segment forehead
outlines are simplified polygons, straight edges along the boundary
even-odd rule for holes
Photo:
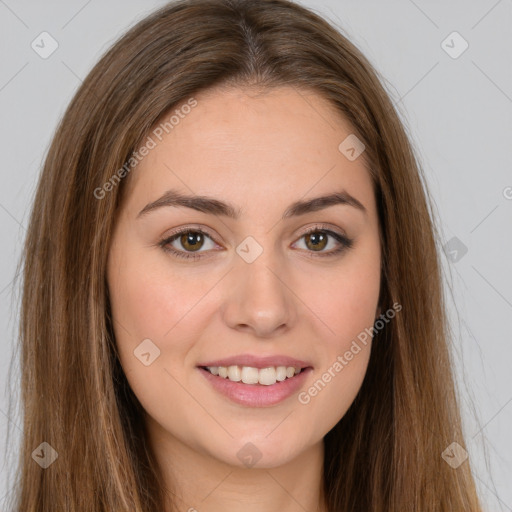
[[[362,201],[371,201],[372,187],[363,154],[354,160],[348,159],[340,149],[340,144],[354,134],[352,127],[328,101],[312,91],[300,90],[293,87],[281,87],[264,91],[252,89],[211,89],[194,95],[195,104],[194,108],[181,108],[187,99],[167,113],[149,134],[154,142],[153,147],[130,175],[128,194],[149,201],[169,189],[180,189],[184,192],[222,197],[236,204],[249,207],[251,202],[257,202],[259,207],[275,197],[301,197],[344,188],[350,193],[359,194]]]

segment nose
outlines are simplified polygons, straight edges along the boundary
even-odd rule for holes
[[[289,284],[290,278],[289,273],[284,270],[282,266],[278,266],[274,258],[266,257],[264,252],[256,261],[249,263],[241,260],[236,263],[236,267],[230,274],[230,280],[226,288],[225,300],[223,306],[223,315],[225,323],[231,328],[243,332],[250,333],[254,336],[262,338],[270,338],[281,335],[291,328],[297,317],[296,304],[296,296],[293,291],[293,285]]]

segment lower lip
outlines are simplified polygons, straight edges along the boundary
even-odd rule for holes
[[[265,407],[277,404],[288,398],[300,389],[303,385],[312,368],[308,367],[292,378],[287,378],[283,381],[279,381],[272,385],[250,384],[246,384],[239,382],[235,382],[228,379],[213,375],[207,370],[203,368],[198,368],[199,370],[214,388],[220,393],[226,396],[234,402],[238,404],[253,407]]]

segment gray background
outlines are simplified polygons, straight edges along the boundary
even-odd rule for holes
[[[512,0],[451,1],[395,0],[389,2],[345,0],[302,1],[332,21],[358,46],[385,78],[385,85],[395,101],[421,161],[437,208],[442,236],[440,242],[447,278],[446,289],[454,334],[453,350],[462,405],[467,447],[475,472],[476,482],[487,510],[512,511],[512,443],[510,435],[512,420],[512,389],[510,373],[512,346],[508,323],[512,316],[512,228],[512,65]],[[0,324],[3,335],[1,340],[0,383],[4,391],[0,397],[0,509],[11,486],[15,460],[6,456],[5,434],[9,423],[16,443],[20,434],[20,411],[9,409],[9,382],[13,393],[18,393],[16,365],[12,375],[8,375],[9,364],[15,352],[19,297],[13,282],[39,169],[58,121],[79,84],[105,49],[129,27],[165,2],[154,0],[88,0],[58,1],[0,0],[0,29],[1,51],[0,82],[1,135],[0,228]],[[43,60],[30,45],[43,31],[47,31],[60,45],[52,55]],[[442,43],[455,30],[470,46],[454,59],[464,42],[452,36]]]

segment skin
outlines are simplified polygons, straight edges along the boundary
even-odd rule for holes
[[[183,511],[326,511],[322,490],[323,438],[345,414],[363,383],[371,348],[371,341],[307,404],[300,404],[296,393],[276,406],[257,408],[237,404],[215,391],[196,367],[199,363],[243,353],[262,355],[284,354],[307,361],[314,367],[301,391],[306,390],[348,350],[359,333],[372,326],[378,313],[381,256],[378,215],[371,180],[362,156],[350,162],[337,147],[354,130],[329,103],[315,93],[283,87],[262,93],[246,89],[211,89],[194,96],[198,103],[133,170],[126,183],[126,193],[110,246],[107,275],[116,339],[122,365],[130,385],[145,410],[149,440],[163,474],[164,484]],[[171,188],[183,193],[212,196],[241,208],[241,218],[236,220],[181,207],[163,207],[137,218],[139,211]],[[324,195],[343,189],[364,204],[365,213],[349,205],[337,205],[280,221],[282,214],[292,202]],[[320,223],[354,240],[352,247],[334,256],[320,257],[303,231]],[[158,242],[172,235],[176,227],[204,227],[209,233],[202,244],[184,247],[178,238],[171,244],[175,250],[203,255],[199,260],[184,260],[165,252]],[[236,253],[236,247],[248,236],[252,236],[264,250],[250,265]],[[160,356],[146,367],[133,352],[148,337],[160,349]],[[249,442],[256,446],[262,457],[253,467],[246,467],[236,454]],[[328,253],[340,246],[331,236],[317,251]]]

